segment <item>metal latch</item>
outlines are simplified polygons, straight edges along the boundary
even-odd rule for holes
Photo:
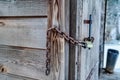
[[[84,24],[89,24],[89,36],[86,38],[84,38],[84,42],[85,41],[87,45],[86,48],[92,49],[91,48],[93,47],[94,37],[91,37],[91,30],[92,26],[91,28],[92,20],[92,15],[90,13],[89,18],[89,20],[84,20]]]

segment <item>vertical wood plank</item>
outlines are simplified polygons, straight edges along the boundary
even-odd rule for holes
[[[69,36],[69,30],[70,26],[69,28],[70,24],[70,0],[61,0],[61,6],[60,10],[61,8],[60,14],[61,12],[61,17],[60,15],[61,18],[61,22],[60,20],[61,25],[60,29],[64,32],[68,34]],[[64,68],[63,70],[64,74],[60,73],[65,76],[62,77],[64,77],[63,80],[69,80],[69,43],[65,41],[64,40],[64,45],[63,43],[65,50],[64,48],[64,53],[63,57],[64,55],[64,60],[65,64],[64,65],[63,64]]]
[[[76,39],[81,40],[82,40],[81,34],[82,32],[81,30],[82,26],[81,28],[83,21],[82,19],[83,15],[83,0],[77,0],[77,26],[76,35]],[[81,63],[81,48],[79,45],[76,49],[76,63],[77,61],[76,69],[76,73],[75,71],[76,75],[76,80],[80,80],[80,75],[83,75],[79,72],[81,72],[81,68],[80,70],[82,64]]]
[[[64,7],[64,11],[62,12],[64,12],[64,16],[63,17],[65,21],[64,24],[63,31],[65,31],[69,36],[70,24],[70,0],[64,0],[64,5],[63,3]],[[65,45],[65,52],[64,50],[65,55],[64,53],[65,59],[65,72],[64,70],[65,74],[65,80],[69,80],[69,43],[65,42],[64,47]]]
[[[99,75],[101,75],[103,66],[104,64],[104,45],[105,41],[103,40],[105,40],[105,36],[103,35],[105,35],[105,31],[106,19],[106,14],[107,4],[107,0],[102,0],[102,4],[101,17],[101,22],[100,35],[100,49],[99,47],[100,51],[99,58],[100,63],[99,64]]]
[[[52,1],[50,5],[48,5],[52,7],[49,9],[49,17],[48,15],[49,20],[47,21],[49,21],[48,26],[48,28],[53,27],[55,24],[55,26],[59,26],[60,30],[69,34],[69,0],[56,0],[58,2],[58,3],[54,5],[53,2],[54,1],[56,1],[54,0],[49,0]],[[69,51],[69,47],[68,42],[67,44],[63,38],[61,45],[63,45],[62,52],[61,50],[62,53],[61,58],[62,56],[61,61],[62,61],[61,66],[60,76],[60,80],[68,80],[68,59]]]
[[[100,19],[101,13],[100,14],[101,8],[101,1],[97,0],[90,0],[92,1],[87,0],[83,0],[83,8],[82,17],[82,21],[87,20],[85,19],[89,19],[89,15],[92,14],[92,31],[91,33],[95,40],[94,41],[93,46],[94,44],[93,48],[89,49],[86,49],[82,48],[81,51],[81,60],[80,58],[81,62],[80,69],[81,70],[80,73],[80,80],[87,80],[85,79],[92,80],[98,80],[98,68],[97,68],[98,66],[99,50],[99,44],[100,24],[101,22],[100,21],[101,17]],[[87,26],[90,26],[83,23],[82,24],[82,25],[80,29],[81,29],[81,39],[85,39],[83,38],[88,37],[88,31],[89,27]],[[92,71],[92,75],[90,74]],[[100,7],[97,6],[99,5]],[[97,65],[95,65],[96,63]]]
[[[77,10],[77,0],[70,0],[70,36],[74,38],[76,38],[76,24]],[[69,55],[69,80],[75,80],[75,68],[76,60],[75,62],[76,58],[75,56],[76,56],[75,52],[76,54],[76,46],[72,44],[70,44]]]

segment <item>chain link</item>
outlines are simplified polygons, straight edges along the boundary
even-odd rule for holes
[[[50,36],[50,31],[48,29],[47,34],[47,42],[46,47],[47,45],[46,58],[47,58],[46,61],[46,69],[45,74],[48,75],[50,74],[50,65],[51,59],[50,50],[51,44],[50,46],[50,41],[51,39],[50,38],[51,34]]]
[[[87,45],[85,41],[83,41],[77,40],[72,37],[71,37],[67,34],[59,30],[59,29],[55,27],[53,28],[48,29],[48,31],[52,31],[56,32],[68,42],[71,42],[69,43],[76,45],[74,44],[79,45],[83,47],[87,47],[85,46]]]
[[[84,41],[80,41],[75,39],[71,37],[67,34],[59,30],[59,29],[55,27],[53,28],[49,28],[47,31],[47,42],[46,47],[47,45],[47,50],[46,59],[47,57],[46,62],[46,75],[49,75],[50,74],[51,62],[51,53],[50,55],[51,51],[51,35],[52,37],[51,32],[54,32],[60,35],[60,37],[64,38],[66,41],[74,45],[78,45],[84,47],[85,49],[87,45]],[[52,40],[54,40],[53,38]]]

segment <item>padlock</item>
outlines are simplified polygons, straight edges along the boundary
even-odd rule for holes
[[[93,48],[93,43],[90,41],[86,41],[87,47],[88,48],[90,49]]]
[[[86,48],[90,49],[93,48],[94,37],[86,37],[88,38],[84,38],[84,40],[86,44]]]

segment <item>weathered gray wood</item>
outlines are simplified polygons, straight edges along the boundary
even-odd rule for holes
[[[46,56],[46,52],[45,50],[29,49],[24,48],[22,49],[18,49],[6,46],[0,46],[0,65],[3,65],[3,69],[5,67],[7,71],[3,73],[7,75],[8,74],[21,76],[35,79],[42,80],[52,80],[51,77],[46,76],[45,73],[45,67],[46,69],[45,64]]]
[[[99,59],[99,63],[100,61],[99,66],[99,76],[101,76],[102,71],[103,73],[103,68],[102,70],[104,63],[104,46],[105,40],[104,42],[105,38],[105,32],[106,28],[105,30],[106,22],[106,14],[107,4],[107,0],[102,0],[102,6],[101,10],[102,8],[101,13],[101,21],[100,34],[100,46],[99,51],[100,49]]]
[[[76,26],[77,24],[76,29],[76,39],[81,40],[82,40],[81,33],[83,31],[81,31],[83,20],[82,21],[83,7],[83,0],[77,0],[77,21]],[[83,75],[79,72],[81,72],[81,64],[82,66],[81,61],[81,46],[77,46],[76,49],[76,61],[77,63],[75,69],[76,67],[75,76],[76,74],[75,78],[79,80],[80,80],[80,76]]]
[[[77,0],[70,0],[70,36],[74,38],[76,38],[76,29],[77,27],[76,25],[77,21],[76,23],[77,19],[76,20],[77,16]],[[75,55],[76,51],[76,46],[72,44],[70,44],[69,53],[69,80],[75,80],[75,67],[76,61],[75,63],[76,57],[76,53]],[[74,13],[73,14],[73,12],[74,12]],[[73,28],[73,26],[74,26],[74,27]]]
[[[62,8],[63,11],[61,12],[65,15],[63,15],[63,20],[61,21],[65,21],[61,24],[63,24],[63,28],[62,26],[64,32],[66,32],[69,36],[70,22],[70,16],[69,18],[70,14],[70,0],[63,0],[64,2]],[[66,41],[64,45],[65,49],[64,51],[65,55],[64,53],[65,62],[65,66],[64,64],[65,68],[64,74],[65,76],[64,75],[65,79],[66,80],[70,80],[68,79],[69,77],[69,66],[68,68],[69,62],[69,43],[67,42]],[[64,7],[64,11],[63,9]]]
[[[0,39],[0,45],[3,45],[1,46],[0,47],[0,80],[53,80],[53,78],[50,74],[50,76],[46,76],[45,74],[46,64],[46,50],[45,52],[46,46],[46,37],[47,23],[47,19],[48,1],[50,0],[0,0]],[[12,45],[12,47],[6,46],[2,46],[5,45]],[[7,71],[5,71],[1,69],[5,69]],[[29,16],[33,16],[34,17],[29,17]],[[39,18],[35,17],[38,16],[39,16]]]
[[[48,4],[48,0],[0,0],[0,16],[21,16],[36,15],[47,15]]]
[[[37,79],[29,78],[21,76],[10,74],[0,74],[0,79],[3,80],[39,80]]]
[[[101,12],[100,13],[101,9],[101,1],[99,0],[94,0],[88,1],[90,0],[84,0],[83,2],[82,17],[82,21],[86,20],[87,19],[88,21],[90,13],[92,16],[92,29],[91,34],[94,38],[95,39],[93,45],[94,45],[93,48],[89,49],[86,49],[82,48],[81,51],[80,59],[81,63],[80,68],[80,80],[87,80],[85,79],[90,80],[98,80],[98,70],[97,66],[98,68],[99,54],[99,40],[100,28]],[[87,24],[84,24],[84,22],[82,22],[82,26],[80,28],[81,36],[81,40],[82,40],[86,37],[88,37],[88,32],[89,28]],[[94,70],[91,76],[91,74],[90,74],[92,70]],[[98,65],[95,65],[96,64]],[[89,76],[89,79],[88,78]]]
[[[21,46],[26,47],[41,48],[45,49],[46,47],[46,38],[47,22],[47,18],[32,18],[28,19],[22,18],[24,19],[0,19],[0,44],[5,45]]]

